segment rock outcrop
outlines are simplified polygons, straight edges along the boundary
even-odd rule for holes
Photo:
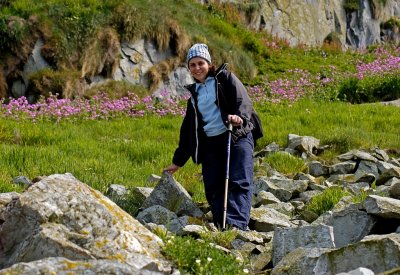
[[[122,210],[114,203],[105,196],[76,179],[70,174],[59,175],[55,174],[44,178],[30,187],[24,192],[18,196],[11,196],[12,200],[4,207],[0,211],[2,221],[0,227],[0,267],[6,275],[8,271],[21,271],[28,270],[33,275],[35,270],[39,271],[49,264],[55,268],[77,270],[85,267],[96,268],[110,268],[115,267],[122,270],[129,270],[133,273],[140,270],[158,273],[168,272],[172,269],[169,264],[160,253],[161,239],[152,233],[135,219]],[[37,261],[35,265],[21,263]]]
[[[368,270],[369,274],[391,270],[400,264],[399,234],[400,226],[398,190],[400,183],[399,160],[389,157],[385,151],[376,148],[371,151],[353,150],[338,156],[335,164],[327,165],[315,160],[317,154],[323,151],[325,147],[319,145],[319,140],[308,136],[289,135],[287,148],[281,148],[273,143],[255,154],[257,163],[262,163],[258,169],[264,169],[268,176],[256,176],[250,223],[250,231],[239,231],[236,240],[232,241],[230,252],[241,259],[249,259],[254,272],[263,272],[272,271],[272,274],[333,274],[358,270]],[[189,235],[198,238],[204,230],[213,232],[217,230],[212,226],[210,212],[200,218],[191,213],[178,214],[177,208],[145,203],[137,218],[150,229],[159,227],[178,235]],[[308,167],[308,173],[299,173],[290,178],[262,164],[265,157],[279,152],[288,153],[303,159]],[[330,188],[342,188],[349,195],[344,197],[331,210],[320,215],[307,210],[307,206],[314,198]],[[173,197],[180,185],[175,182],[173,178],[165,174],[159,182],[165,191],[151,194],[152,198],[146,201],[168,201],[165,195]],[[361,202],[354,201],[354,198],[361,198]]]
[[[372,44],[378,44],[384,41],[400,41],[400,32],[397,24],[385,24],[391,20],[400,20],[400,3],[396,0],[360,0],[358,10],[345,9],[345,1],[328,0],[324,1],[297,1],[281,0],[273,1],[265,0],[250,4],[246,1],[222,1],[215,2],[231,2],[237,5],[252,5],[251,12],[246,13],[249,28],[270,33],[271,35],[287,41],[292,46],[300,44],[312,46],[320,46],[326,41],[337,41],[345,48],[363,49]],[[151,83],[148,74],[151,68],[174,56],[172,49],[159,50],[153,41],[146,39],[139,39],[133,42],[119,41],[113,47],[112,69],[103,68],[107,72],[101,71],[87,75],[83,67],[81,74],[84,79],[75,79],[70,85],[76,86],[75,91],[79,90],[79,94],[91,87],[109,80],[122,80],[149,88]],[[17,73],[10,70],[3,75],[11,85],[7,94],[14,97],[27,96],[31,102],[38,95],[30,95],[28,90],[29,84],[29,78],[34,72],[51,67],[41,53],[43,49],[43,42],[39,37],[33,47],[27,61],[23,61],[23,69]],[[177,67],[167,75],[163,76],[163,80],[152,88],[154,96],[158,98],[181,96],[186,92],[184,86],[193,82],[189,72],[183,64]],[[11,74],[19,76],[9,78]],[[200,0],[204,4],[210,2]]]
[[[140,274],[146,274],[144,269],[137,269],[127,264],[113,260],[106,260],[102,259],[96,260],[79,261],[79,260],[74,261],[63,257],[50,257],[35,261],[24,263],[25,262],[18,263],[6,269],[0,270],[0,274],[8,275],[9,274],[23,274],[27,275],[42,274],[56,274],[60,275],[79,274],[119,274],[123,275]],[[148,274],[164,274],[159,272],[149,271]]]
[[[149,84],[148,72],[155,65],[172,56],[172,52],[168,49],[165,51],[159,51],[153,41],[141,39],[134,43],[122,42],[119,47],[119,59],[115,60],[115,69],[107,73],[108,77],[101,74],[95,74],[91,76],[86,76],[86,81],[79,80],[80,92],[110,80],[125,81],[135,85],[140,85],[149,89]],[[21,73],[21,77],[14,80],[11,86],[11,96],[15,98],[23,96],[27,97],[29,102],[33,102],[37,96],[31,93],[28,89],[30,82],[29,77],[36,72],[45,69],[50,69],[50,66],[41,54],[43,43],[42,39],[38,39]],[[186,92],[184,86],[194,82],[187,67],[181,66],[172,71],[154,90],[153,95],[158,99],[180,97]]]
[[[312,46],[321,45],[327,38],[333,34],[338,38],[342,45],[354,48],[364,48],[372,44],[379,43],[383,40],[391,40],[400,41],[400,34],[398,30],[386,29],[384,23],[391,19],[400,17],[400,3],[396,0],[378,1],[380,0],[363,0],[359,1],[358,9],[345,8],[346,1],[329,0],[327,1],[299,1],[281,0],[273,1],[265,0],[257,3],[248,17],[249,25],[253,29],[265,31],[288,41],[290,45],[306,44]],[[230,2],[242,4],[246,5],[248,1],[228,1]]]
[[[372,235],[359,242],[340,249],[314,248],[298,248],[290,253],[280,262],[276,265],[272,271],[271,275],[280,274],[336,274],[342,272],[346,272],[361,267],[366,267],[375,272],[384,272],[398,267],[400,259],[400,235],[398,233],[385,235]]]

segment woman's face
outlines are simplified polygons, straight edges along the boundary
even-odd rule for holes
[[[206,60],[200,57],[195,57],[190,60],[188,65],[189,67],[189,69],[193,77],[200,82],[204,83],[209,71],[210,65]]]

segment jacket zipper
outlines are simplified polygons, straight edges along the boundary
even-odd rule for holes
[[[194,100],[192,95],[191,100],[191,102],[193,106],[195,114],[195,128],[196,142],[195,159],[195,163],[198,163],[198,143],[199,145],[198,136],[198,117],[196,108]]]
[[[195,159],[195,163],[198,163],[198,149],[199,145],[198,134],[198,116],[196,108],[196,105],[194,101],[193,95],[192,93],[191,101],[195,114],[195,124],[196,132],[195,130],[196,138],[196,142]],[[219,105],[218,88],[218,82],[217,77],[220,72],[221,74],[222,69],[224,69],[227,67],[227,63],[226,63],[222,65],[220,71],[219,69],[217,73],[215,76],[215,81],[216,85],[215,89],[218,106],[221,106]]]
[[[220,105],[218,93],[218,83],[217,74],[215,77],[215,94],[217,102],[218,107],[220,107]]]
[[[217,102],[217,103],[220,108],[220,105],[218,93],[218,82],[219,84],[217,76],[221,73],[222,69],[225,69],[227,65],[226,62],[225,65],[224,63],[222,67],[221,65],[221,69],[217,71],[217,72],[214,78],[215,78],[215,90]]]

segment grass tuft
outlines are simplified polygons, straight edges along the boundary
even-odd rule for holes
[[[331,187],[325,190],[320,194],[313,197],[310,202],[306,207],[307,210],[316,213],[318,216],[330,210],[339,202],[342,197],[350,195],[350,194],[341,187],[338,187],[334,186],[336,187]]]
[[[174,262],[181,272],[191,274],[245,274],[243,265],[236,260],[232,255],[228,255],[223,251],[216,248],[212,243],[196,240],[190,237],[170,237],[165,242],[165,246],[163,247],[163,251],[166,257]]]
[[[238,233],[234,230],[225,230],[227,231],[217,232],[205,231],[200,233],[200,238],[205,241],[208,242],[212,243],[216,243],[216,244],[229,249],[232,248],[231,242],[235,239]]]
[[[128,96],[129,93],[133,93],[139,97],[139,98],[143,98],[149,95],[149,91],[144,87],[140,85],[134,85],[129,82],[125,81],[118,81],[110,80],[100,84],[96,84],[92,86],[92,87],[85,91],[85,98],[91,98],[96,95],[99,96],[103,95],[107,95],[108,98],[113,99],[119,99]]]
[[[303,160],[288,153],[284,152],[278,152],[271,154],[263,160],[266,162],[273,168],[279,172],[284,174],[287,175],[293,175],[299,172],[307,172],[307,166]]]
[[[110,79],[119,65],[120,43],[118,35],[114,29],[108,27],[104,29],[99,29],[96,34],[90,42],[88,46],[84,51],[81,63],[82,63],[81,78],[86,77],[84,76],[92,77],[95,75],[101,75]]]
[[[57,95],[58,98],[70,98],[70,99],[83,96],[85,88],[85,84],[81,80],[79,76],[79,72],[71,70],[56,71],[49,69],[44,69],[32,74],[30,78],[30,83],[28,89],[29,93],[28,97],[31,102],[35,102],[42,96],[47,98],[51,95]]]

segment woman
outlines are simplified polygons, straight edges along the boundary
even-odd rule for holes
[[[251,101],[244,86],[234,74],[226,70],[226,64],[217,69],[212,65],[211,57],[206,44],[195,44],[189,50],[187,56],[187,65],[196,82],[187,86],[192,98],[188,99],[186,114],[181,126],[179,144],[174,154],[172,164],[164,170],[172,174],[185,164],[190,157],[198,164],[202,163],[202,171],[206,198],[211,208],[214,223],[219,229],[223,224],[225,175],[227,159],[228,129],[229,124],[233,125],[230,158],[230,165],[228,199],[226,223],[229,227],[234,227],[246,231],[249,222],[253,191],[253,155],[254,143],[252,134],[253,126],[252,114],[254,112]]]

